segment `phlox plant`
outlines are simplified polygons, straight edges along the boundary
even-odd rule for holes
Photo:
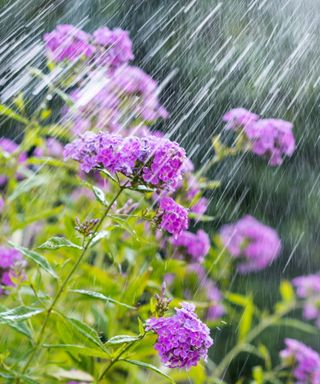
[[[1,229],[0,242],[0,320],[1,328],[0,377],[3,383],[137,383],[150,382],[193,383],[197,384],[229,382],[229,366],[241,354],[254,354],[259,362],[248,377],[239,377],[238,383],[319,383],[320,355],[300,341],[285,339],[277,362],[273,360],[268,350],[258,338],[270,327],[286,324],[311,334],[316,333],[320,322],[320,275],[304,276],[281,282],[279,299],[271,312],[258,309],[251,294],[243,295],[229,290],[233,274],[257,274],[281,255],[281,240],[275,230],[248,214],[236,222],[225,224],[212,238],[201,225],[214,219],[206,214],[209,202],[205,196],[207,190],[219,188],[220,182],[208,180],[207,171],[226,158],[249,152],[260,157],[267,166],[279,166],[296,150],[292,123],[283,120],[264,118],[243,108],[229,110],[221,119],[226,123],[224,132],[212,139],[212,158],[201,168],[197,170],[181,145],[154,128],[156,121],[170,117],[159,97],[160,90],[156,81],[141,69],[132,65],[134,50],[128,32],[118,29],[100,28],[91,34],[70,25],[60,25],[43,37],[43,53],[46,58],[46,68],[26,68],[32,78],[30,86],[41,90],[42,99],[32,97],[28,92],[18,94],[9,105],[0,105],[1,117],[14,121],[21,133],[14,139],[9,134],[0,139],[0,209]],[[230,327],[235,335],[235,343],[216,359],[210,351],[220,347],[215,339],[221,327]],[[300,310],[309,323],[287,317],[289,312]],[[224,133],[232,137],[231,141],[225,140]]]

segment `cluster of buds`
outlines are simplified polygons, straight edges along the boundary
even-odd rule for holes
[[[155,310],[156,314],[160,317],[162,317],[169,308],[169,305],[172,300],[170,298],[166,297],[166,284],[164,281],[162,285],[161,293],[160,295],[156,294],[155,297],[156,301]]]
[[[79,219],[80,218],[76,218],[75,221],[76,221],[76,225],[75,227],[76,231],[77,231],[85,237],[86,237],[94,233],[94,229],[98,223],[99,221],[99,219],[86,219],[82,224]]]

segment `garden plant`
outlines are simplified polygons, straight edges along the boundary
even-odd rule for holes
[[[212,237],[204,230],[214,218],[207,214],[208,205],[216,202],[206,198],[206,193],[220,187],[220,180],[208,180],[207,173],[219,163],[246,154],[259,157],[266,167],[279,167],[294,155],[296,145],[293,123],[235,106],[220,117],[225,124],[222,133],[212,136],[212,154],[209,161],[197,169],[182,146],[158,128],[161,120],[170,119],[170,113],[161,102],[162,87],[141,68],[134,66],[134,45],[127,31],[102,27],[90,34],[71,25],[60,25],[43,36],[43,53],[47,59],[46,68],[25,68],[32,82],[32,91],[16,94],[8,105],[0,105],[1,118],[13,120],[21,133],[13,139],[9,134],[0,139],[0,320],[2,339],[0,354],[0,377],[2,383],[116,383],[229,383],[228,369],[239,355],[254,355],[257,362],[249,376],[239,376],[237,383],[275,383],[320,384],[320,354],[298,339],[284,338],[276,359],[261,340],[261,335],[270,328],[287,326],[315,336],[320,328],[320,274],[296,277],[292,281],[282,280],[271,311],[257,307],[251,294],[245,295],[233,290],[232,279],[235,274],[256,276],[281,256],[282,244],[276,230],[256,219],[250,212],[235,222],[227,223]],[[211,353],[223,341],[215,339],[223,327],[233,327],[235,343],[227,346],[218,358]]]

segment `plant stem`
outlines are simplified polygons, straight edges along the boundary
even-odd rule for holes
[[[215,367],[214,375],[216,378],[220,378],[231,362],[245,347],[249,343],[251,342],[268,327],[271,326],[279,320],[285,315],[289,312],[293,310],[296,306],[292,305],[285,310],[280,313],[274,314],[261,321],[258,325],[251,330],[243,341],[232,348],[225,356],[219,364]]]
[[[111,208],[122,192],[126,187],[125,185],[121,186],[118,192],[112,200],[106,209],[102,217],[96,227],[94,232],[84,247],[78,259],[62,283],[53,300],[51,304],[47,310],[45,318],[41,328],[33,350],[24,366],[22,370],[22,374],[24,374],[30,365],[34,358],[38,350],[41,346],[46,328],[51,314],[54,308],[65,289],[68,283],[75,272],[79,266],[87,252],[94,237],[101,227]],[[17,384],[21,381],[18,377]]]
[[[140,335],[139,339],[127,344],[119,353],[115,358],[111,359],[111,360],[105,369],[103,370],[98,379],[98,382],[100,382],[108,371],[110,370],[115,363],[119,361],[120,357],[126,352],[138,341],[139,341],[144,338],[144,337],[146,333],[144,333]]]

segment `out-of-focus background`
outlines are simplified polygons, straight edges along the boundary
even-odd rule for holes
[[[128,30],[134,43],[135,63],[164,85],[161,97],[172,117],[158,128],[168,132],[184,146],[195,163],[200,167],[212,154],[210,137],[222,129],[221,116],[230,108],[243,106],[265,117],[273,117],[294,121],[298,147],[293,157],[278,168],[266,167],[265,162],[249,155],[236,159],[229,159],[211,171],[212,178],[222,179],[222,188],[209,195],[211,202],[209,214],[218,218],[205,229],[213,234],[222,224],[237,219],[247,212],[278,230],[283,242],[283,252],[278,261],[264,272],[249,278],[236,276],[232,284],[243,292],[252,292],[262,308],[270,308],[276,298],[279,279],[310,273],[320,270],[320,171],[319,99],[320,81],[320,0],[314,0],[142,0],[13,0],[0,0],[0,100],[5,103],[18,91],[28,89],[28,78],[25,74],[26,67],[45,60],[41,55],[40,37],[60,23],[71,23],[91,32],[100,26],[119,27]],[[270,332],[264,337],[271,350],[280,350],[282,336]],[[9,134],[14,138],[19,132],[13,122],[7,122],[0,127],[0,134]],[[226,330],[216,334],[216,338],[224,338],[223,348],[228,349],[232,336]],[[235,379],[244,366],[240,358],[233,368]],[[319,340],[298,334],[304,341],[316,347]]]

